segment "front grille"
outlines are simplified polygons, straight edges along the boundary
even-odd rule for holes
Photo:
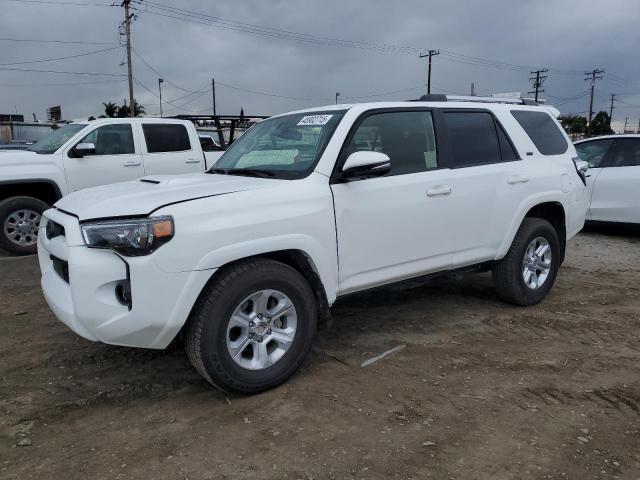
[[[48,220],[46,226],[46,233],[47,239],[51,240],[52,239],[61,236],[65,236],[65,230],[63,226],[49,219]]]
[[[69,283],[69,267],[68,262],[58,258],[53,255],[50,255],[50,259],[52,260],[54,270],[65,282]]]

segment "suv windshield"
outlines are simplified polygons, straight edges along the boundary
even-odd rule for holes
[[[234,142],[209,172],[222,174],[249,175],[288,179],[304,178],[311,173],[346,110],[331,110],[287,115],[265,120],[255,125]]]
[[[39,154],[52,154],[57,150],[73,136],[78,132],[87,126],[87,124],[68,124],[56,130],[52,133],[37,142],[28,149]]]

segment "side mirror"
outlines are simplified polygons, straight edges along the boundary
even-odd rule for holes
[[[96,149],[95,144],[91,143],[79,143],[73,149],[75,156],[79,157],[79,158],[90,155],[96,155]]]
[[[351,179],[358,179],[381,176],[389,172],[391,168],[391,160],[386,154],[372,151],[359,151],[351,154],[345,162],[342,168],[342,178],[346,180]]]
[[[576,163],[576,167],[579,173],[586,175],[587,172],[591,165],[587,162],[582,160],[576,160],[575,163]]]
[[[575,167],[578,174],[581,178],[586,187],[586,178],[590,176],[591,175],[587,175],[589,168],[589,163],[580,159],[577,157],[573,159],[574,161]]]

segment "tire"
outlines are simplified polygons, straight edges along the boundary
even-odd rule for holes
[[[185,333],[185,347],[191,363],[207,381],[224,392],[245,395],[258,393],[280,385],[298,370],[309,351],[316,330],[318,313],[316,300],[311,288],[302,275],[288,265],[272,260],[259,258],[230,266],[222,270],[204,292],[191,313]],[[263,325],[251,327],[244,323],[247,317],[252,317],[257,322],[263,322],[271,313],[263,315],[259,321],[257,315],[258,307],[268,294],[255,292],[274,292],[265,302],[267,306],[277,301],[276,307],[271,307],[273,312],[283,309],[287,299],[293,307],[286,314],[270,323],[266,333]],[[271,338],[272,328],[274,336],[285,328],[294,329],[293,339],[283,353],[284,346]],[[266,365],[260,368],[261,352],[267,352],[270,347],[272,351]],[[233,349],[233,345],[241,344],[243,340],[252,345]],[[278,355],[282,355],[270,365],[269,361]],[[256,303],[249,298],[257,298]]]
[[[6,251],[15,255],[26,255],[35,254],[37,250],[37,230],[39,223],[41,214],[50,207],[46,203],[33,197],[21,196],[16,197],[11,197],[0,202],[0,247]],[[17,224],[24,221],[22,226]]]
[[[560,243],[557,232],[548,221],[538,218],[525,218],[520,227],[506,256],[493,267],[493,279],[495,288],[498,295],[503,301],[521,306],[528,306],[536,304],[543,300],[551,289],[555,281],[560,263],[561,256]],[[548,246],[542,258],[536,255],[537,259],[531,260],[528,250],[533,243],[533,250],[542,252],[545,240]],[[548,273],[540,285],[536,286],[536,279],[542,279],[546,267],[548,257]],[[529,286],[525,280],[525,265],[529,271]],[[532,269],[539,273],[533,274]],[[550,252],[550,259],[546,252]]]

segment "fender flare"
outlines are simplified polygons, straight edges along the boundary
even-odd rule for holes
[[[46,178],[24,178],[26,179],[4,180],[0,180],[0,186],[5,185],[17,185],[24,184],[43,183],[51,186],[55,193],[56,197],[56,201],[63,197],[61,190],[58,184],[53,180]]]
[[[510,225],[497,253],[495,260],[500,260],[506,255],[514,240],[519,228],[527,214],[530,210],[538,205],[545,203],[556,203],[560,205],[565,212],[565,223],[566,219],[567,206],[564,198],[564,194],[559,190],[554,192],[547,192],[536,194],[526,198],[520,205]]]
[[[314,272],[319,277],[325,292],[329,306],[336,300],[338,289],[338,274],[337,251],[334,257],[323,248],[318,241],[304,234],[287,234],[279,236],[268,237],[232,244],[210,252],[201,259],[196,266],[196,270],[207,270],[218,269],[232,262],[247,258],[290,250],[299,251],[306,257]]]

